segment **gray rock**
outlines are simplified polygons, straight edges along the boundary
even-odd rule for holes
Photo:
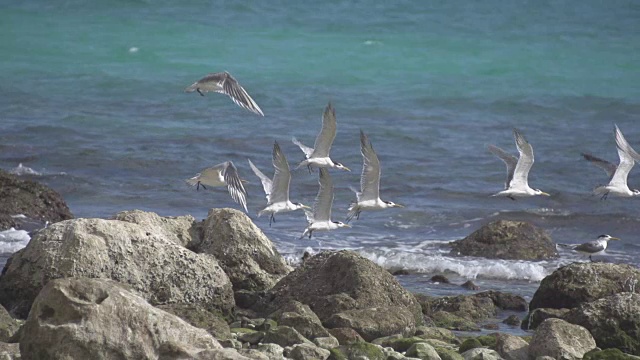
[[[460,286],[466,289],[476,291],[476,290],[480,290],[480,287],[470,280],[469,280],[464,283]]]
[[[452,248],[451,255],[473,256],[497,259],[532,260],[544,260],[558,257],[555,245],[549,236],[544,230],[526,222],[503,220],[498,220],[483,226],[465,238],[451,243]]]
[[[323,326],[319,318],[308,306],[297,301],[290,301],[273,313],[269,315],[269,318],[276,320],[278,324],[293,327],[302,335],[308,339],[313,339],[317,337],[326,337],[330,336],[329,332]]]
[[[598,347],[603,349],[616,348],[633,355],[640,355],[640,294],[627,292],[609,296],[592,302],[582,304],[568,312],[564,317],[565,321],[585,327],[593,336]]]
[[[63,198],[55,191],[46,186],[33,181],[20,178],[0,169],[0,231],[6,230],[12,227],[17,228],[22,228],[22,223],[20,218],[13,218],[10,216],[21,214],[32,220],[43,224],[47,221],[53,223],[73,218],[73,216]]]
[[[262,341],[265,336],[265,332],[260,331],[256,331],[254,332],[249,332],[239,335],[237,339],[242,342],[244,343],[248,343],[252,345],[255,345]]]
[[[248,348],[250,349],[242,349],[238,351],[239,354],[253,360],[270,360],[269,356],[256,349]]]
[[[452,331],[444,328],[420,326],[416,328],[415,336],[425,339],[435,339],[444,341],[449,343],[458,344],[461,342],[455,335]]]
[[[395,278],[384,269],[367,259],[351,251],[340,251],[336,252],[323,252],[307,260],[304,266],[298,268],[286,276],[270,291],[273,301],[266,305],[270,312],[275,310],[291,300],[295,300],[308,305],[323,323],[334,314],[350,310],[357,310],[371,308],[383,308],[406,309],[413,315],[409,320],[405,318],[406,311],[397,311],[399,319],[407,320],[406,327],[414,327],[422,324],[423,318],[420,306],[412,294],[403,288]]]
[[[66,278],[51,281],[42,290],[34,302],[33,307],[25,324],[20,346],[21,354],[28,359],[134,359],[153,358],[163,353],[195,353],[197,349],[204,350],[221,348],[218,342],[204,330],[193,327],[174,315],[153,307],[141,297],[127,290],[120,284],[111,280],[80,278]]]
[[[199,305],[206,309],[226,314],[234,307],[233,295],[230,281],[215,259],[207,255],[199,255],[161,236],[151,233],[137,224],[116,220],[88,219],[75,219],[56,223],[38,232],[24,249],[13,255],[0,280],[0,302],[11,313],[20,318],[26,317],[37,294],[49,280],[67,277],[83,277],[112,279],[129,285],[152,304],[171,304],[178,303]]]
[[[556,359],[550,356],[539,356],[534,359],[536,360],[556,360]]]
[[[284,326],[279,326],[275,329],[269,330],[265,335],[262,341],[264,343],[274,343],[279,345],[283,347],[291,346],[304,343],[311,344],[313,343],[304,337],[292,327]]]
[[[535,329],[545,320],[549,318],[558,318],[562,319],[569,309],[562,309],[542,308],[538,308],[531,311],[521,323],[521,328],[525,330],[530,330]]]
[[[378,360],[387,360],[384,352],[380,346],[364,342],[360,343],[355,343],[347,345],[342,345],[336,348],[330,350],[331,354],[329,359],[336,360],[348,359],[351,360],[359,359]]]
[[[190,215],[173,217],[162,217],[155,213],[137,210],[119,212],[115,215],[114,219],[139,225],[143,230],[152,234],[155,236],[164,238],[184,247],[190,248],[196,243],[200,241],[200,237],[197,223],[194,217]]]
[[[520,326],[522,322],[519,316],[513,314],[509,316],[502,321],[505,324],[512,326]]]
[[[331,336],[327,336],[329,337],[317,337],[312,340],[314,344],[321,348],[329,350],[340,345],[338,341],[335,337]]]
[[[9,342],[10,340],[19,329],[20,325],[16,319],[13,319],[4,307],[0,306],[0,342]]]
[[[232,348],[238,350],[242,348],[242,343],[239,341],[235,339],[222,339],[224,340],[219,340],[220,345],[225,348]]]
[[[496,341],[495,350],[506,360],[528,360],[528,350],[529,344],[524,340],[521,337],[503,333],[496,334]]]
[[[319,347],[312,344],[297,344],[299,345],[294,345],[292,349],[289,353],[289,357],[294,360],[323,360],[327,359],[330,355],[330,351]]]
[[[431,318],[436,326],[439,327],[451,330],[464,331],[480,331],[480,328],[473,322],[469,320],[447,312],[445,311],[438,311],[432,314],[431,313]]]
[[[412,335],[415,331],[415,320],[413,315],[410,310],[400,307],[381,307],[377,308],[370,308],[358,310],[348,310],[333,315],[325,321],[324,325],[330,328],[340,328],[347,327],[356,330],[366,342],[374,339],[392,334],[402,334],[406,336]]]
[[[267,344],[258,344],[256,348],[261,352],[266,355],[271,360],[282,360],[284,357],[283,353],[284,351],[283,347],[279,345],[271,343]]]
[[[230,339],[231,335],[229,326],[220,314],[210,312],[203,308],[197,305],[183,304],[170,304],[168,305],[158,305],[156,307],[179,317],[191,325],[205,330],[218,340]]]
[[[490,349],[482,348],[475,348],[462,353],[462,357],[466,360],[502,360],[503,358],[495,351]]]
[[[415,357],[424,360],[441,360],[441,358],[438,354],[436,350],[430,345],[426,343],[414,343],[406,352],[406,356]]]
[[[329,333],[337,339],[340,345],[347,345],[355,343],[365,342],[363,338],[353,329],[349,328],[335,328],[333,329],[328,329]]]
[[[413,344],[421,342],[426,342],[426,340],[418,337],[404,337],[399,334],[396,335],[388,336],[376,339],[371,342],[372,344],[379,345],[384,348],[391,347],[394,351],[403,352],[407,351]]]
[[[20,352],[18,343],[10,343],[0,342],[0,360],[18,360],[22,359]]]
[[[273,244],[255,224],[243,212],[233,209],[211,209],[203,226],[203,234],[202,241],[193,247],[195,252],[210,254],[219,259],[220,264],[232,282],[234,290],[245,290],[256,291],[269,289],[275,285],[278,280],[291,271],[291,267],[287,265],[282,256],[278,253]]]
[[[574,359],[582,359],[585,353],[595,348],[596,344],[594,339],[587,329],[581,326],[572,324],[560,319],[550,318],[541,323],[538,327],[529,344],[529,358],[534,359],[539,356],[550,356],[554,358],[571,360]]]
[[[634,286],[640,282],[640,270],[630,265],[592,262],[594,263],[574,263],[560,268],[542,280],[530,303],[530,311],[539,308],[564,308],[571,309],[582,303],[592,301],[621,292],[632,292],[640,293],[640,286]]]

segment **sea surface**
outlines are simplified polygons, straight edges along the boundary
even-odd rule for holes
[[[141,209],[169,216],[190,214],[203,220],[211,207],[237,207],[224,188],[195,191],[183,181],[205,168],[231,159],[247,181],[249,215],[292,263],[298,262],[304,251],[316,252],[325,249],[353,249],[388,269],[406,269],[411,273],[398,279],[413,291],[436,295],[470,293],[457,286],[430,282],[433,274],[446,274],[456,285],[472,278],[481,288],[510,291],[531,298],[541,279],[563,264],[586,260],[564,249],[559,260],[537,262],[492,260],[450,256],[447,242],[464,237],[490,221],[504,219],[529,221],[545,229],[557,243],[578,244],[606,233],[623,238],[596,260],[640,265],[640,199],[601,198],[590,195],[593,188],[608,181],[604,172],[580,158],[583,151],[618,163],[612,127],[617,124],[633,147],[640,151],[640,4],[636,1],[435,1],[331,0],[308,5],[292,0],[262,2],[137,0],[70,1],[0,1],[0,166],[51,186],[63,196],[75,216],[108,218],[122,210]],[[331,157],[351,168],[352,172],[331,171],[335,185],[334,220],[344,220],[362,169],[358,130],[368,133],[382,164],[381,197],[402,204],[406,208],[366,213],[349,228],[318,234],[312,239],[298,239],[307,224],[302,211],[280,214],[271,228],[266,217],[256,217],[266,203],[259,180],[248,167],[248,158],[271,177],[271,148],[277,140],[294,168],[304,155],[290,140],[293,135],[311,147],[320,128],[322,111],[329,101],[335,106],[339,125]],[[516,155],[512,132],[514,127],[523,132],[534,148],[536,158],[529,183],[553,196],[514,200],[489,196],[503,189],[505,165],[485,149],[492,143]],[[184,88],[208,73],[227,70],[234,75],[266,113],[262,118],[239,107],[222,94],[184,94]],[[317,173],[293,171],[291,200],[311,205],[318,190]],[[628,176],[631,188],[640,188],[639,165]],[[15,243],[0,240],[0,250],[6,256],[17,249]]]

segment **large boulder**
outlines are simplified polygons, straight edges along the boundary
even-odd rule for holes
[[[20,343],[20,351],[25,359],[143,359],[157,358],[168,349],[221,349],[220,343],[204,330],[193,327],[177,317],[150,305],[141,297],[127,290],[120,284],[114,281],[103,279],[73,278],[52,280],[42,290],[34,302],[33,307],[25,324]]]
[[[339,251],[337,252],[323,252],[309,259],[301,266],[282,279],[269,293],[270,302],[263,306],[270,312],[278,309],[291,300],[295,300],[308,305],[324,324],[335,314],[354,310],[375,309],[386,309],[386,314],[373,310],[365,313],[370,320],[377,315],[384,316],[384,322],[391,321],[403,328],[414,328],[422,324],[423,318],[420,305],[411,293],[404,289],[388,271],[352,251]],[[383,336],[392,334],[378,334]]]
[[[13,319],[4,307],[0,305],[0,342],[9,342],[10,340],[20,327],[20,325],[17,320]]]
[[[640,293],[640,286],[636,286],[640,281],[640,269],[624,264],[598,263],[574,263],[558,269],[542,280],[530,303],[530,311],[539,308],[564,308],[571,309],[582,303],[591,301],[622,292],[633,292]]]
[[[521,311],[526,311],[527,307],[527,302],[523,297],[516,295],[491,290],[478,293],[471,295],[463,295],[439,297],[434,297],[421,294],[415,294],[416,298],[421,304],[423,313],[431,318],[434,313],[441,311],[445,311],[465,319],[476,321],[486,319],[497,315],[498,310]]]
[[[283,257],[278,253],[273,244],[255,224],[243,212],[233,209],[211,209],[202,229],[202,240],[192,248],[195,252],[210,254],[217,258],[232,282],[234,290],[247,290],[256,291],[269,289],[275,285],[277,281],[292,270],[286,263]]]
[[[551,318],[546,320],[538,327],[529,344],[529,358],[534,359],[540,356],[549,356],[556,359],[565,359],[569,360],[576,359],[582,359],[585,353],[595,348],[596,344],[594,339],[587,329],[581,326],[572,324],[560,319]]]
[[[451,243],[452,249],[450,254],[455,255],[473,256],[497,259],[528,260],[542,260],[556,258],[558,255],[554,244],[549,236],[544,230],[526,222],[503,220],[498,220],[483,226],[465,238]]]
[[[585,327],[594,337],[599,348],[617,348],[634,355],[640,355],[640,294],[634,293],[619,293],[591,302],[582,304],[568,312],[564,317],[565,321]]]
[[[234,307],[234,300],[230,281],[215,259],[209,255],[197,254],[162,236],[157,232],[151,232],[137,224],[116,220],[88,219],[75,219],[60,222],[38,232],[25,248],[14,254],[7,264],[0,279],[0,302],[11,313],[20,318],[26,317],[37,294],[51,279],[73,277],[106,278],[128,284],[153,304],[197,304],[208,310],[228,314]]]
[[[569,310],[564,308],[559,309],[547,308],[538,308],[531,311],[521,323],[521,328],[525,330],[530,330],[535,329],[544,321],[549,318],[558,318],[562,319],[563,317]]]
[[[197,223],[194,217],[190,215],[173,217],[164,217],[152,212],[147,212],[139,210],[133,210],[120,212],[115,215],[114,219],[139,225],[145,231],[155,235],[172,241],[177,244],[189,248],[193,248],[194,244],[200,241],[200,234]]]
[[[21,179],[14,175],[10,174],[3,170],[0,170],[0,231],[8,229],[12,227],[17,228],[21,228],[23,219],[13,217],[11,216],[21,214],[32,220],[37,221],[43,224],[47,221],[52,223],[73,218],[73,216],[63,198],[55,191],[34,181]]]
[[[504,333],[500,333],[496,335],[496,341],[495,350],[506,360],[528,360],[528,350],[529,344],[519,336]]]
[[[308,306],[297,301],[291,301],[290,303],[286,304],[275,312],[269,315],[269,318],[273,319],[280,325],[289,326],[297,330],[302,335],[308,339],[312,340],[319,337],[322,338],[331,336],[327,330],[323,326],[320,320],[314,312]]]
[[[391,334],[401,334],[405,336],[412,336],[415,332],[415,319],[413,314],[407,308],[399,307],[380,307],[378,308],[357,309],[340,312],[333,315],[325,321],[325,325],[330,328],[351,328],[357,331],[363,337],[365,341],[371,341],[380,337],[387,336]]]

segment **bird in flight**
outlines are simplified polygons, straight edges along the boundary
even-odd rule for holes
[[[205,92],[211,91],[227,95],[231,98],[231,100],[239,106],[259,115],[264,116],[264,114],[258,105],[232,75],[225,71],[226,72],[211,73],[202,78],[185,89],[186,93],[197,92],[203,96]]]
[[[337,221],[335,222],[331,220],[331,212],[334,196],[332,180],[327,169],[325,168],[319,168],[319,190],[311,211],[305,211],[308,223],[307,227],[300,238],[301,239],[308,235],[309,239],[310,239],[314,231],[326,231],[344,227],[350,227],[350,225]]]
[[[241,180],[239,176],[236,168],[230,160],[225,162],[205,169],[191,178],[184,180],[190,185],[196,187],[196,191],[202,186],[205,190],[207,186],[215,187],[226,186],[229,193],[235,202],[239,203],[247,213],[246,198],[247,194],[242,183],[245,180]]]

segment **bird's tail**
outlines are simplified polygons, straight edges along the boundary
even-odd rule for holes
[[[199,174],[195,174],[197,175],[193,177],[188,179],[185,179],[185,182],[189,185],[193,187],[197,186],[199,182],[200,176],[202,174],[198,173]]]
[[[198,83],[197,82],[191,85],[186,88],[185,88],[184,92],[187,93],[191,93],[197,90]]]
[[[557,247],[558,247],[570,249],[574,249],[576,245],[572,244],[563,244],[559,243],[555,245],[557,245]]]

